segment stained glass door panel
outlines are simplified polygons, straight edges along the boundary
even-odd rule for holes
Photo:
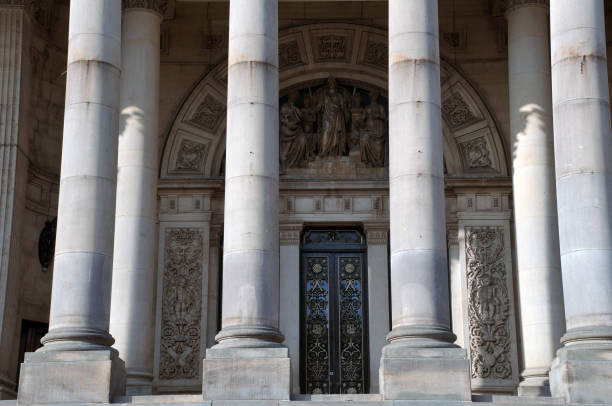
[[[344,393],[366,393],[368,377],[367,370],[367,336],[365,295],[364,252],[335,252],[302,252],[302,336],[301,377],[302,391],[311,394]]]

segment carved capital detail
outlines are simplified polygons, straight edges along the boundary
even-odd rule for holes
[[[154,11],[164,16],[168,6],[168,0],[122,0],[122,4],[124,9],[135,9],[133,8],[149,9]]]
[[[364,224],[364,230],[366,235],[367,245],[387,245],[388,242],[389,226],[388,224]]]
[[[280,245],[300,245],[300,240],[301,232],[303,228],[303,224],[281,224],[280,227],[279,237],[280,239]]]

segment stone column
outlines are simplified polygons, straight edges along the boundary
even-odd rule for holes
[[[210,225],[209,252],[209,265],[208,288],[208,308],[206,348],[213,346],[215,343],[215,337],[219,328],[218,324],[219,300],[220,268],[220,262],[221,226],[217,225]]]
[[[594,0],[577,2],[572,0],[554,0],[550,6],[553,113],[554,121],[556,177],[558,200],[560,247],[567,332],[562,339],[564,347],[559,350],[551,368],[550,381],[552,395],[577,403],[604,403],[612,400],[612,386],[609,381],[612,374],[612,279],[611,274],[612,248],[612,142],[604,18],[605,13],[603,0]]]
[[[119,89],[121,46],[121,0],[79,0],[70,3],[70,15],[66,98],[56,246],[49,333],[42,339],[43,346],[40,352],[27,354],[22,368],[18,399],[21,404],[42,403],[107,403],[124,391],[125,379],[123,362],[118,357],[117,351],[110,348],[114,341],[109,332],[109,324],[115,207],[119,118]]]
[[[380,362],[382,350],[386,343],[386,337],[390,329],[389,288],[389,269],[388,244],[389,222],[382,223],[364,223],[364,230],[366,234],[367,249],[368,283],[368,293],[369,342],[370,384],[370,393],[380,393],[380,383],[377,374],[380,368]]]
[[[441,103],[437,0],[389,0],[389,112],[391,263],[392,328],[387,338],[389,343],[383,350],[380,373],[381,391],[385,399],[405,399],[409,398],[471,400],[467,353],[453,344],[455,337],[449,328],[450,320],[445,228],[445,204],[442,148]]]
[[[19,286],[21,278],[19,264],[19,259],[22,254],[21,247],[24,212],[25,208],[28,166],[29,120],[20,119],[28,113],[28,92],[22,93],[22,83],[28,83],[30,74],[29,63],[22,64],[22,60],[28,60],[30,23],[24,2],[12,2],[0,1],[0,171],[2,175],[0,183],[0,349],[0,400],[16,398],[16,365],[18,361],[19,339]]]
[[[512,0],[507,7],[510,108],[510,123],[513,157],[513,187],[520,308],[524,368],[521,383],[518,390],[520,395],[541,395],[550,396],[549,379],[549,370],[565,326],[557,218],[553,144],[551,82],[550,71],[548,20],[548,2],[539,0],[522,1]]]
[[[279,200],[278,67],[278,0],[230,0],[227,124],[224,229],[222,329],[216,338],[219,344],[208,351],[204,365],[204,398],[211,399],[289,399],[289,361],[287,348],[282,346],[283,336],[279,329]]]
[[[157,238],[157,194],[158,160],[157,156],[160,46],[160,26],[162,9],[159,2],[144,2],[137,0],[124,0],[122,35],[122,68],[120,98],[120,124],[116,208],[110,331],[116,340],[115,346],[126,365],[127,395],[150,394],[152,390],[155,325],[154,302],[156,274],[155,265]]]

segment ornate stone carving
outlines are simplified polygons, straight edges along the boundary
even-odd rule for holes
[[[503,228],[495,227],[466,227],[465,231],[467,268],[469,330],[469,347],[471,362],[471,378],[506,380],[513,377],[511,358],[510,319],[510,301],[507,284]]]
[[[326,35],[318,38],[318,55],[319,59],[324,60],[328,60],[345,59],[347,54],[346,53],[346,41],[345,37],[341,36],[333,35]]]
[[[203,160],[206,150],[206,145],[189,140],[183,140],[180,148],[178,152],[175,166],[175,170],[198,171]]]
[[[368,41],[366,47],[363,62],[369,64],[385,68],[388,68],[388,44],[385,42],[375,40],[368,36]]]
[[[204,100],[200,104],[193,115],[187,122],[210,132],[214,132],[222,117],[225,111],[225,105],[209,94],[205,96]]]
[[[487,139],[483,137],[479,137],[465,143],[461,144],[461,149],[466,163],[469,168],[474,169],[490,168],[492,165]]]
[[[283,69],[291,67],[298,66],[304,64],[300,53],[299,46],[297,40],[292,40],[292,41],[279,44],[279,65],[280,69]]]
[[[123,7],[124,9],[133,8],[141,8],[150,9],[159,13],[163,15],[166,11],[168,6],[168,0],[122,0]]]
[[[442,106],[442,112],[445,119],[449,126],[454,129],[476,122],[478,119],[473,113],[468,105],[459,93],[453,93],[450,97],[443,101]]]
[[[286,102],[281,103],[279,118],[280,148],[280,158],[283,168],[305,167],[308,162],[329,157],[345,156],[354,152],[365,165],[371,167],[384,167],[388,128],[386,109],[380,101],[380,95],[377,91],[365,92],[353,87],[353,94],[346,88],[338,84],[335,79],[329,78],[326,85],[313,92],[309,89],[301,93],[296,91],[289,94]],[[362,94],[369,99],[369,103],[363,108]],[[301,98],[301,107],[297,106]]]
[[[201,324],[202,280],[202,261],[204,236],[202,230],[197,228],[168,228],[165,233],[165,257],[163,279],[161,338],[159,373],[159,378],[163,380],[192,379],[197,379],[199,375]]]

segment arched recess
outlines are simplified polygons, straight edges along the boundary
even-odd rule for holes
[[[388,31],[361,25],[336,23],[325,23],[288,28],[279,33],[280,91],[281,97],[290,90],[323,80],[331,75],[340,80],[345,80],[380,89],[388,89]],[[182,105],[171,128],[162,151],[160,179],[196,179],[219,178],[224,164],[225,144],[227,64],[222,63],[204,76]],[[448,176],[474,177],[508,176],[508,165],[503,141],[493,119],[484,102],[466,79],[448,63],[441,61],[442,107],[445,165]]]

